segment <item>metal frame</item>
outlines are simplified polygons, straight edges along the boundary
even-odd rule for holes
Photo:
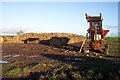
[[[90,39],[89,46],[90,50],[100,50],[101,52],[103,43],[106,47],[105,48],[105,49],[109,49],[107,47],[109,46],[106,46],[106,41],[104,39],[106,35],[109,31],[110,30],[103,30],[102,25],[103,18],[100,12],[100,16],[90,16],[86,14],[85,13],[87,21],[89,24],[89,29],[87,31],[89,32],[87,33],[82,45],[80,50],[79,53],[81,52],[86,40],[86,39],[88,36],[88,34]],[[105,52],[108,52],[108,50],[105,50]]]

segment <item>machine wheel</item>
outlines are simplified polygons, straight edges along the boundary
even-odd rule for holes
[[[109,45],[107,44],[105,44],[105,54],[108,54],[109,52]]]

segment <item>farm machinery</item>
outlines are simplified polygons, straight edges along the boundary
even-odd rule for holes
[[[102,24],[103,18],[100,12],[100,16],[90,16],[86,14],[85,14],[87,22],[89,23],[89,30],[88,28],[87,33],[85,37],[81,47],[79,53],[83,52],[84,53],[89,53],[89,51],[97,51],[102,52],[106,54],[108,54],[108,50],[109,46],[105,39],[106,34],[110,31],[108,30],[103,30]],[[87,38],[88,39],[90,40],[86,42],[89,42],[85,44]]]

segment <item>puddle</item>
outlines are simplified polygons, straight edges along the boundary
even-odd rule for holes
[[[13,55],[6,55],[4,56],[2,57],[4,58],[11,57]]]
[[[65,58],[65,60],[69,60],[76,61],[85,61],[85,59],[81,58]]]
[[[21,56],[16,54],[11,57],[17,57]]]
[[[67,60],[71,60],[71,58],[64,58]]]
[[[120,62],[116,61],[112,62],[109,62],[115,64],[120,64]]]
[[[8,61],[0,61],[0,64],[4,64],[9,63]]]
[[[74,60],[84,60],[81,58],[74,58]]]
[[[21,55],[15,54],[11,55],[6,55],[2,57],[5,58],[13,57],[13,58],[21,56],[22,54]]]
[[[34,58],[40,56],[38,55],[34,55],[32,56],[28,56],[28,58]]]

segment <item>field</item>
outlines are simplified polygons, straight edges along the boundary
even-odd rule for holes
[[[93,52],[89,52],[91,53],[89,54],[78,53],[80,44],[82,43],[75,43],[71,45],[64,46],[59,48],[57,47],[53,47],[48,45],[42,44],[26,44],[18,43],[20,44],[4,43],[2,45],[2,60],[7,61],[9,61],[10,62],[6,64],[2,64],[2,75],[3,79],[1,80],[7,80],[11,79],[20,80],[120,80],[120,54],[119,52],[120,48],[119,46],[120,42],[120,38],[114,37],[107,37],[106,39],[110,46],[109,49],[109,54],[105,54]]]

